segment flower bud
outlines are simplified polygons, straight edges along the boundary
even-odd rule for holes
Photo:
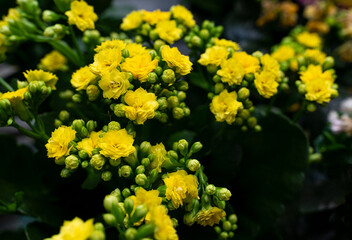
[[[249,119],[248,117],[247,123],[249,127],[254,128],[257,124],[257,119],[254,117],[250,117]]]
[[[184,115],[184,111],[183,109],[179,107],[174,107],[172,112],[173,114],[173,116],[175,119],[179,119],[183,118],[185,114]]]
[[[112,226],[116,226],[117,222],[116,223],[116,219],[113,214],[107,213],[105,214],[103,214],[103,218],[104,220],[107,224]]]
[[[315,104],[313,103],[309,103],[307,106],[307,111],[312,112],[316,111],[317,108]]]
[[[143,174],[145,171],[145,167],[142,165],[141,165],[137,167],[136,170],[136,174]]]
[[[63,111],[60,111],[59,115],[59,119],[63,122],[65,122],[69,120],[70,116],[69,112],[65,110],[61,110]]]
[[[97,126],[97,122],[92,120],[90,120],[86,123],[86,127],[89,132],[90,132],[94,131]]]
[[[228,219],[229,219],[229,220],[232,224],[236,224],[238,219],[236,214],[231,214]]]
[[[178,141],[178,143],[177,147],[180,152],[183,156],[187,155],[188,151],[188,142],[184,139],[182,139]]]
[[[187,91],[189,86],[188,87],[188,82],[184,81],[177,81],[179,82],[175,83],[175,86],[177,90],[182,91]]]
[[[179,104],[179,99],[175,96],[170,96],[167,100],[167,104],[169,108],[174,108],[178,106]]]
[[[326,57],[324,62],[323,65],[323,70],[325,70],[330,69],[334,67],[334,58],[330,56]]]
[[[224,201],[228,201],[232,195],[230,191],[226,188],[220,188],[217,195],[218,195],[219,199]]]
[[[151,223],[146,223],[148,224],[145,224],[138,228],[137,234],[136,235],[136,239],[141,239],[149,236],[153,234],[154,233],[155,225]]]
[[[91,235],[90,234],[89,240],[105,240],[105,233],[102,231],[94,230]]]
[[[218,94],[224,90],[224,84],[222,83],[216,83],[214,87],[214,93],[217,94]]]
[[[125,233],[125,238],[128,240],[134,240],[136,239],[137,231],[135,228],[128,228]]]
[[[143,186],[146,184],[147,184],[148,180],[148,179],[145,174],[139,174],[135,177],[135,181],[138,185]]]
[[[172,83],[176,81],[175,72],[171,69],[167,69],[165,70],[164,70],[162,75],[161,78],[165,83]]]
[[[123,109],[124,104],[116,104],[114,108],[114,114],[118,117],[124,117],[125,115],[125,111]]]
[[[238,99],[241,100],[245,100],[249,97],[250,93],[249,89],[244,87],[242,87],[238,92]]]
[[[148,167],[150,163],[150,159],[148,158],[143,158],[141,162],[141,163],[144,167]]]
[[[119,202],[117,197],[112,195],[109,195],[105,196],[103,203],[105,209],[109,212],[111,212],[112,208],[113,205],[117,206]]]
[[[154,48],[156,51],[160,51],[158,50],[164,45],[166,45],[164,41],[160,40],[156,40],[154,43]],[[158,75],[160,75],[159,73]]]
[[[64,165],[65,163],[65,157],[60,157],[62,158],[55,159],[55,164],[60,165]]]
[[[200,165],[201,166],[199,161],[195,159],[192,159],[188,161],[187,166],[188,169],[194,172],[198,171],[200,169]]]
[[[191,226],[195,223],[196,219],[193,213],[188,213],[184,215],[183,220],[184,224],[190,226]]]
[[[82,96],[79,94],[74,94],[72,97],[72,101],[76,103],[78,103],[82,102]]]
[[[87,161],[83,161],[81,164],[82,168],[87,168],[89,166],[89,162]]]
[[[120,123],[115,121],[111,121],[108,125],[108,130],[120,130],[121,128]]]
[[[210,184],[206,186],[206,193],[209,195],[214,195],[216,191],[216,187],[212,184]]]
[[[142,157],[145,157],[149,155],[151,150],[151,146],[150,142],[145,141],[141,143],[140,146],[140,152]]]
[[[260,132],[262,129],[260,125],[256,125],[254,128],[254,129],[256,132]]]
[[[135,209],[135,210],[130,219],[130,222],[135,223],[135,222],[139,222],[140,220],[144,218],[148,211],[148,208],[146,204],[140,204],[142,205],[138,205]]]
[[[95,85],[89,85],[86,90],[86,94],[87,94],[89,102],[90,101],[95,101],[99,96],[100,92],[99,88]]]
[[[210,36],[209,31],[206,29],[202,29],[199,34],[202,39],[207,40]]]
[[[196,36],[194,36],[191,38],[191,42],[192,46],[197,47],[201,47],[202,43],[203,45],[203,40],[198,36],[194,35]]]
[[[63,170],[62,168],[60,175],[62,178],[66,178],[70,176],[71,174],[70,170],[69,170],[65,168]]]
[[[93,155],[90,161],[90,165],[94,167],[95,169],[100,170],[102,169],[105,163],[105,159],[102,155],[98,154],[94,154],[96,155]]]
[[[126,165],[122,166],[119,170],[119,174],[120,178],[121,176],[125,178],[128,178],[132,173],[132,169],[129,165]]]
[[[154,72],[150,72],[147,76],[147,81],[152,84],[156,83],[158,81],[158,77],[156,73]]]
[[[231,231],[232,225],[230,221],[224,221],[223,224],[223,229],[226,231]]]
[[[216,206],[221,209],[225,209],[226,205],[226,202],[221,200],[216,196],[213,196],[213,201],[215,205]]]
[[[66,168],[70,170],[74,170],[74,169],[78,168],[79,164],[80,164],[80,160],[74,155],[69,155],[69,156],[65,158],[65,164]]]
[[[101,178],[102,180],[108,182],[106,181],[110,181],[112,177],[112,175],[111,171],[104,171],[103,173],[102,171]]]
[[[213,65],[207,65],[207,67],[206,67],[208,72],[211,74],[215,74],[217,72],[218,68],[217,66]]]
[[[158,110],[162,111],[166,109],[167,109],[168,105],[168,103],[165,97],[161,97],[157,99],[158,104],[159,102],[159,106]]]
[[[300,84],[298,87],[298,92],[301,94],[305,94],[306,92],[306,88],[305,84]]]
[[[99,31],[97,30],[85,30],[83,34],[84,35],[83,37],[83,41],[86,43],[98,43],[99,41],[100,36],[101,36]]]
[[[43,10],[42,17],[43,21],[48,22],[53,22],[58,21],[61,17],[61,16],[50,10],[45,10],[44,12]]]
[[[131,194],[131,193],[130,189],[126,188],[125,187],[122,191],[122,196],[125,198],[129,197]]]

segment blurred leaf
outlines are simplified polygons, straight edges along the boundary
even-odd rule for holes
[[[27,240],[42,240],[49,237],[53,235],[53,231],[51,231],[52,229],[47,225],[42,223],[36,222],[32,222],[27,225],[25,229],[25,232]]]
[[[190,83],[207,91],[209,90],[210,85],[209,83],[202,73],[203,72],[192,72],[189,76]]]

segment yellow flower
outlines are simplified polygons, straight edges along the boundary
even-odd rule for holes
[[[289,60],[295,56],[295,50],[291,47],[286,45],[282,45],[274,51],[271,55],[273,58],[280,62]]]
[[[317,33],[315,33],[303,32],[296,36],[297,41],[303,45],[307,47],[314,48],[319,48],[321,45],[321,39]]]
[[[277,60],[276,60],[268,54],[264,54],[260,59],[261,62],[263,66],[263,71],[271,72],[275,77],[275,80],[280,81],[280,66]]]
[[[314,62],[321,64],[323,63],[326,57],[326,54],[321,51],[317,49],[308,49],[304,52],[303,56]]]
[[[158,65],[158,60],[156,59],[152,60],[152,59],[149,53],[148,53],[141,55],[137,55],[131,58],[126,58],[124,62],[121,65],[122,72],[123,71],[130,72],[133,76],[133,77],[137,79],[142,83],[147,81],[147,75],[155,69]]]
[[[147,11],[143,10],[142,9],[143,15],[143,20],[148,23],[152,25],[154,25],[160,22],[169,20],[170,18],[171,13],[169,12],[163,12],[159,10],[161,9],[158,9],[152,12]]]
[[[276,77],[272,72],[266,71],[265,70],[258,74],[255,74],[255,81],[254,79],[255,86],[259,94],[265,98],[269,98],[276,94],[277,93],[277,89],[279,85],[277,81],[276,82]]]
[[[311,65],[313,64],[309,65],[306,71],[302,72],[299,73],[301,74],[300,78],[302,81],[305,84],[316,79],[321,79],[321,80],[329,82],[331,85],[334,81],[334,79],[332,74],[331,71],[327,71],[323,72],[321,65]]]
[[[232,48],[235,51],[240,50],[240,46],[235,42],[228,40],[224,39],[220,39],[216,38],[214,40],[214,45],[217,46],[228,48]]]
[[[55,158],[57,159],[64,156],[68,155],[71,148],[68,147],[70,142],[74,140],[75,139],[76,131],[71,128],[73,127],[61,126],[55,130],[52,134],[50,139],[49,139],[47,144],[45,146],[47,149],[47,154],[49,158]]]
[[[123,106],[123,111],[125,111],[126,118],[130,119],[131,121],[136,120],[137,124],[143,124],[147,119],[151,119],[154,118],[155,111],[159,106],[158,102],[156,101],[157,97],[154,93],[148,93],[147,91],[140,87],[135,91],[129,91],[125,94],[124,99],[127,105],[129,106]]]
[[[4,18],[4,19],[6,22],[10,19],[13,20],[17,21],[15,20],[19,20],[21,16],[20,17],[20,12],[15,8],[10,8],[8,11],[7,17],[6,15]]]
[[[51,237],[52,240],[87,240],[92,234],[94,230],[93,219],[90,219],[85,222],[81,219],[77,217],[76,217],[71,221],[64,221],[64,223],[62,227],[61,225],[60,232],[60,233]]]
[[[130,43],[126,45],[125,49],[128,50],[129,54],[129,57],[133,57],[137,55],[141,55],[149,53],[147,49],[146,51],[146,48],[140,44],[134,43]]]
[[[86,2],[82,0],[80,1],[75,1],[71,2],[70,9],[70,11],[66,11],[65,14],[68,18],[68,23],[71,25],[76,25],[79,30],[83,31],[87,29],[94,29],[95,27],[95,21],[99,20],[98,19],[98,17],[94,12],[94,8],[86,3]]]
[[[336,94],[336,89],[333,89],[331,83],[327,81],[317,78],[305,84],[306,88],[305,87],[306,91],[305,98],[310,101],[316,101],[316,102],[321,104],[330,102],[332,94]]]
[[[157,190],[153,190],[147,191],[143,188],[142,187],[138,189],[135,196],[133,196],[133,195],[128,198],[131,198],[133,200],[134,204],[134,210],[138,205],[145,204],[148,206],[149,211],[146,216],[145,218],[148,222],[149,221],[151,217],[150,212],[152,209],[153,208],[160,205],[162,201],[162,199],[163,198],[159,197],[159,191]]]
[[[99,52],[105,49],[114,49],[114,48],[122,50],[122,49],[126,47],[126,43],[124,41],[120,40],[113,39],[115,40],[111,40],[105,41],[98,46],[94,49],[95,52]]]
[[[222,82],[226,82],[231,86],[234,84],[239,85],[241,84],[244,74],[244,69],[241,63],[239,63],[236,59],[232,58],[231,58],[227,60],[226,60],[221,63],[221,69],[218,70],[217,73],[221,78]]]
[[[192,63],[189,59],[189,56],[182,55],[177,48],[177,47],[170,48],[170,46],[166,45],[164,47],[163,45],[161,52],[162,60],[166,62],[170,68],[174,68],[175,66],[176,73],[183,75],[186,75],[190,73],[192,69]]]
[[[12,103],[16,103],[23,100],[24,98],[24,93],[27,92],[28,88],[29,87],[25,87],[12,92],[8,92],[4,93],[0,96],[0,99],[7,99]]]
[[[91,71],[89,67],[87,66],[81,68],[80,69],[73,73],[71,80],[71,84],[77,91],[84,90],[91,84],[94,84],[97,78],[97,76],[93,73]]]
[[[292,59],[290,62],[290,67],[291,71],[298,71],[298,63],[297,59]]]
[[[180,23],[182,23],[188,27],[190,28],[194,26],[196,24],[192,14],[188,9],[181,5],[175,5],[177,6],[172,6],[171,9],[170,8],[173,18],[177,19]]]
[[[121,26],[120,26],[122,30],[127,31],[132,30],[137,28],[142,24],[143,20],[143,15],[142,11],[133,11],[124,18],[123,19]]]
[[[40,63],[40,67],[47,71],[54,72],[60,70],[62,70],[65,66],[67,62],[67,60],[62,54],[55,50],[45,55],[44,58],[41,59]]]
[[[216,96],[212,99],[212,103],[210,105],[210,109],[213,114],[214,114],[217,121],[220,122],[226,121],[228,124],[232,124],[236,119],[236,116],[239,109],[243,106],[242,102],[238,102],[237,99],[237,94],[235,91],[228,93],[229,92],[225,89],[217,96]]]
[[[126,129],[121,129],[119,130],[110,130],[104,134],[99,143],[99,148],[101,148],[100,154],[101,154],[114,160],[116,160],[120,158],[121,157],[127,157],[132,153],[135,151],[135,147],[133,145],[134,140],[132,136],[127,133]]]
[[[102,50],[95,54],[94,59],[94,63],[90,64],[90,68],[93,73],[101,75],[105,72],[107,72],[111,71],[117,67],[120,63],[122,58],[121,51],[123,49],[117,48],[107,48]]]
[[[250,55],[245,52],[234,52],[232,56],[232,58],[234,58],[239,62],[241,63],[244,69],[246,75],[248,73],[253,73],[257,72],[260,68],[259,61],[257,58]]]
[[[181,205],[182,207],[184,202],[189,202],[193,199],[198,197],[198,184],[196,178],[192,175],[187,174],[186,170],[179,170],[176,172],[168,173],[166,178],[163,180],[166,186],[166,199],[171,201],[174,207],[177,208]]]
[[[179,28],[177,28],[177,25],[175,20],[172,20],[168,21],[164,21],[157,23],[155,30],[161,39],[169,43],[169,44],[173,44],[175,41],[179,40],[182,36],[182,30]]]
[[[217,207],[212,207],[208,210],[204,209],[197,213],[196,220],[198,223],[199,224],[203,226],[212,226],[215,224],[219,224],[220,220],[224,218],[226,216],[226,212],[223,210]]]
[[[178,240],[178,236],[175,229],[173,225],[173,222],[170,217],[167,213],[167,209],[162,205],[158,205],[160,206],[153,207],[150,211],[151,221],[155,226],[154,234],[154,238],[157,240]]]
[[[28,82],[37,81],[41,81],[45,82],[46,86],[51,87],[52,90],[56,90],[56,88],[55,86],[58,80],[57,76],[49,72],[46,72],[42,70],[26,70],[28,71],[24,73],[24,75]]]
[[[165,147],[162,142],[153,146],[151,148],[151,154],[155,155],[154,156],[153,160],[150,165],[151,170],[152,169],[156,169],[160,174],[161,170],[161,167],[163,163],[165,160],[165,156],[167,152],[166,153]]]
[[[79,150],[83,150],[87,152],[90,158],[92,155],[92,151],[97,147],[100,140],[99,134],[100,136],[101,131],[99,132],[92,131],[89,136],[89,138],[85,138],[83,139],[79,142],[78,143],[76,147]]]
[[[103,97],[106,98],[110,99],[112,98],[117,99],[122,95],[127,92],[127,90],[130,85],[130,83],[128,79],[129,75],[129,74],[125,72],[121,72],[114,68],[111,72],[107,72],[103,73],[103,74],[100,81],[99,82],[99,86],[103,91]]]
[[[205,53],[203,53],[198,61],[200,64],[205,66],[210,65],[219,66],[222,62],[222,61],[226,60],[229,54],[225,47],[214,46],[210,48],[207,48]]]

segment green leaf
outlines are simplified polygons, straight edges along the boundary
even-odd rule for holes
[[[259,121],[263,129],[260,133],[252,132],[246,132],[237,137],[239,146],[240,144],[243,152],[241,164],[238,169],[237,175],[232,183],[233,187],[232,192],[233,196],[231,200],[235,211],[239,218],[239,227],[236,233],[237,239],[252,239],[261,231],[273,224],[277,217],[281,215],[285,210],[285,204],[292,200],[299,190],[303,182],[308,160],[308,141],[306,136],[300,127],[284,116],[278,113],[271,112]]]
[[[52,236],[54,233],[53,229],[49,226],[45,224],[37,222],[28,223],[25,229],[25,233],[27,240],[42,240]]]
[[[192,72],[189,76],[190,83],[207,91],[209,90],[210,85],[206,78],[204,76],[201,72]]]

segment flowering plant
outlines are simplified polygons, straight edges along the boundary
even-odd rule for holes
[[[19,213],[31,217],[33,221],[25,227],[28,239],[164,239],[192,238],[192,229],[202,229],[202,234],[223,239],[254,237],[270,226],[283,211],[283,207],[300,188],[309,156],[308,138],[297,123],[307,111],[313,112],[338,96],[338,86],[335,82],[334,59],[323,52],[320,36],[298,27],[270,52],[245,52],[238,43],[221,37],[224,28],[207,19],[198,26],[191,12],[182,5],[173,6],[167,11],[132,11],[125,16],[116,32],[99,31],[99,17],[93,6],[82,0],[54,0],[54,10],[43,10],[36,0],[18,0],[15,8],[10,9],[0,24],[0,52],[4,60],[17,52],[21,44],[32,42],[51,48],[32,68],[26,70],[13,81],[0,80],[3,91],[0,96],[0,125],[16,128],[20,133],[34,139],[35,153],[23,146],[17,146],[21,151],[4,150],[16,143],[10,139],[2,147],[5,154],[1,180],[5,193],[1,202],[1,213]],[[18,164],[20,179],[14,179],[6,172]]]

